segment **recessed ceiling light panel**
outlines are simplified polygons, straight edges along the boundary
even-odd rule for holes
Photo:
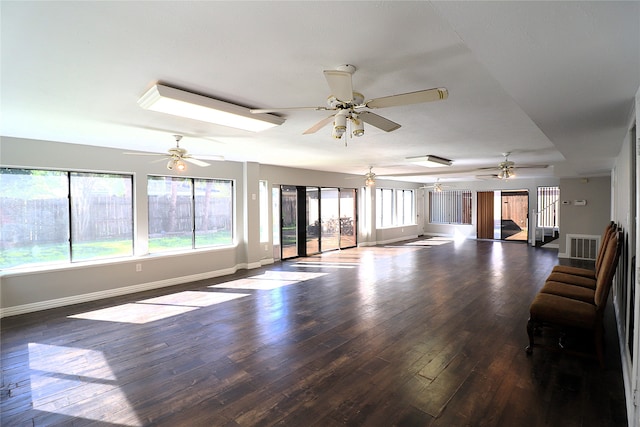
[[[138,100],[138,104],[143,108],[187,118],[254,132],[265,130],[283,124],[285,119],[269,114],[252,114],[248,108],[225,102],[201,95],[159,84],[152,87]]]
[[[452,165],[452,160],[433,155],[424,155],[426,156],[407,157],[406,160],[410,162],[419,164],[428,167],[444,167]]]

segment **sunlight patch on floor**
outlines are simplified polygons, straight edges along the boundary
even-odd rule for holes
[[[139,301],[140,304],[155,304],[181,306],[205,307],[225,302],[245,296],[249,294],[225,293],[217,292],[185,291],[153,298]]]
[[[29,366],[31,370],[30,380],[33,409],[42,411],[126,426],[139,426],[143,425],[131,407],[126,396],[119,388],[116,378],[102,352],[94,350],[37,343],[29,343]],[[74,389],[74,393],[65,393],[69,389]]]
[[[411,246],[438,246],[449,243],[453,242],[454,240],[453,238],[437,237],[425,239],[407,243],[404,245]]]
[[[299,283],[308,280],[326,275],[328,273],[316,273],[293,271],[295,272],[281,271],[268,271],[263,274],[254,276],[248,278],[240,279],[209,286],[211,288],[243,289],[262,290],[268,290],[275,289]]]
[[[189,291],[185,291],[133,303],[129,303],[69,316],[68,318],[141,324],[164,319],[209,306],[248,296],[248,294]]]
[[[321,261],[307,262],[303,261],[294,263],[292,267],[301,268],[325,268],[323,267],[336,268],[349,269],[358,268],[360,264],[358,263],[334,262],[329,261],[325,262]]]

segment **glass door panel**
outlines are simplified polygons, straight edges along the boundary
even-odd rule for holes
[[[306,255],[312,255],[320,252],[320,208],[319,189],[316,187],[306,187]]]
[[[321,188],[321,251],[327,251],[339,248],[340,234],[339,197],[339,190],[336,188]]]
[[[297,237],[298,233],[297,214],[298,205],[297,200],[297,188],[294,186],[281,186],[281,247],[282,259],[290,258],[298,256],[298,252]]]
[[[501,239],[505,240],[528,241],[528,190],[520,191],[503,191],[501,194]]]
[[[340,248],[347,248],[356,246],[356,189],[340,189],[339,194],[340,226]]]

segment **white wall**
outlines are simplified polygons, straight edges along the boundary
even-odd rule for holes
[[[577,234],[597,236],[601,236],[606,226],[611,220],[611,177],[606,177],[592,177],[565,179],[560,179],[560,196],[562,202],[560,206],[560,218],[561,222],[559,244],[559,257],[568,257],[566,245],[566,234]],[[585,200],[587,205],[583,206],[575,204],[579,200]]]

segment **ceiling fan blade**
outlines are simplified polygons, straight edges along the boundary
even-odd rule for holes
[[[549,167],[549,165],[541,164],[535,165],[537,164],[532,164],[530,165],[514,165],[513,168],[516,169],[528,169],[526,168],[535,169],[545,169]]]
[[[326,118],[321,120],[305,131],[304,130],[303,134],[312,134],[316,132],[333,121],[334,115],[331,115]]]
[[[313,110],[317,111],[328,110],[334,110],[327,107],[317,106],[319,107],[289,107],[279,108],[257,109],[252,109],[249,111],[253,114],[271,113],[276,112],[298,111],[299,110]]]
[[[339,101],[350,103],[353,99],[352,74],[346,71],[332,70],[325,70],[324,74],[331,91],[331,95],[335,96]]]
[[[225,160],[225,157],[222,155],[213,155],[201,154],[200,154],[193,156],[197,158],[197,159],[204,160],[223,161]]]
[[[124,152],[121,154],[129,155],[133,155],[152,156],[165,156],[168,154],[164,153],[152,153],[134,152]]]
[[[357,114],[362,121],[387,132],[390,132],[396,130],[401,127],[401,125],[383,117],[374,113],[367,111],[363,111]]]
[[[210,164],[201,160],[190,157],[182,157],[182,160],[186,161],[195,165],[202,167],[210,166]]]
[[[448,90],[445,88],[433,88],[435,89],[430,89],[407,93],[378,98],[367,101],[365,105],[369,108],[381,108],[405,105],[428,102],[446,99],[448,98]]]
[[[537,164],[525,165],[516,164],[512,165],[509,165],[508,168],[511,169],[545,169],[549,167],[549,165],[543,164]],[[489,167],[482,167],[476,169],[478,170],[498,170],[503,169],[499,166],[491,166]]]

